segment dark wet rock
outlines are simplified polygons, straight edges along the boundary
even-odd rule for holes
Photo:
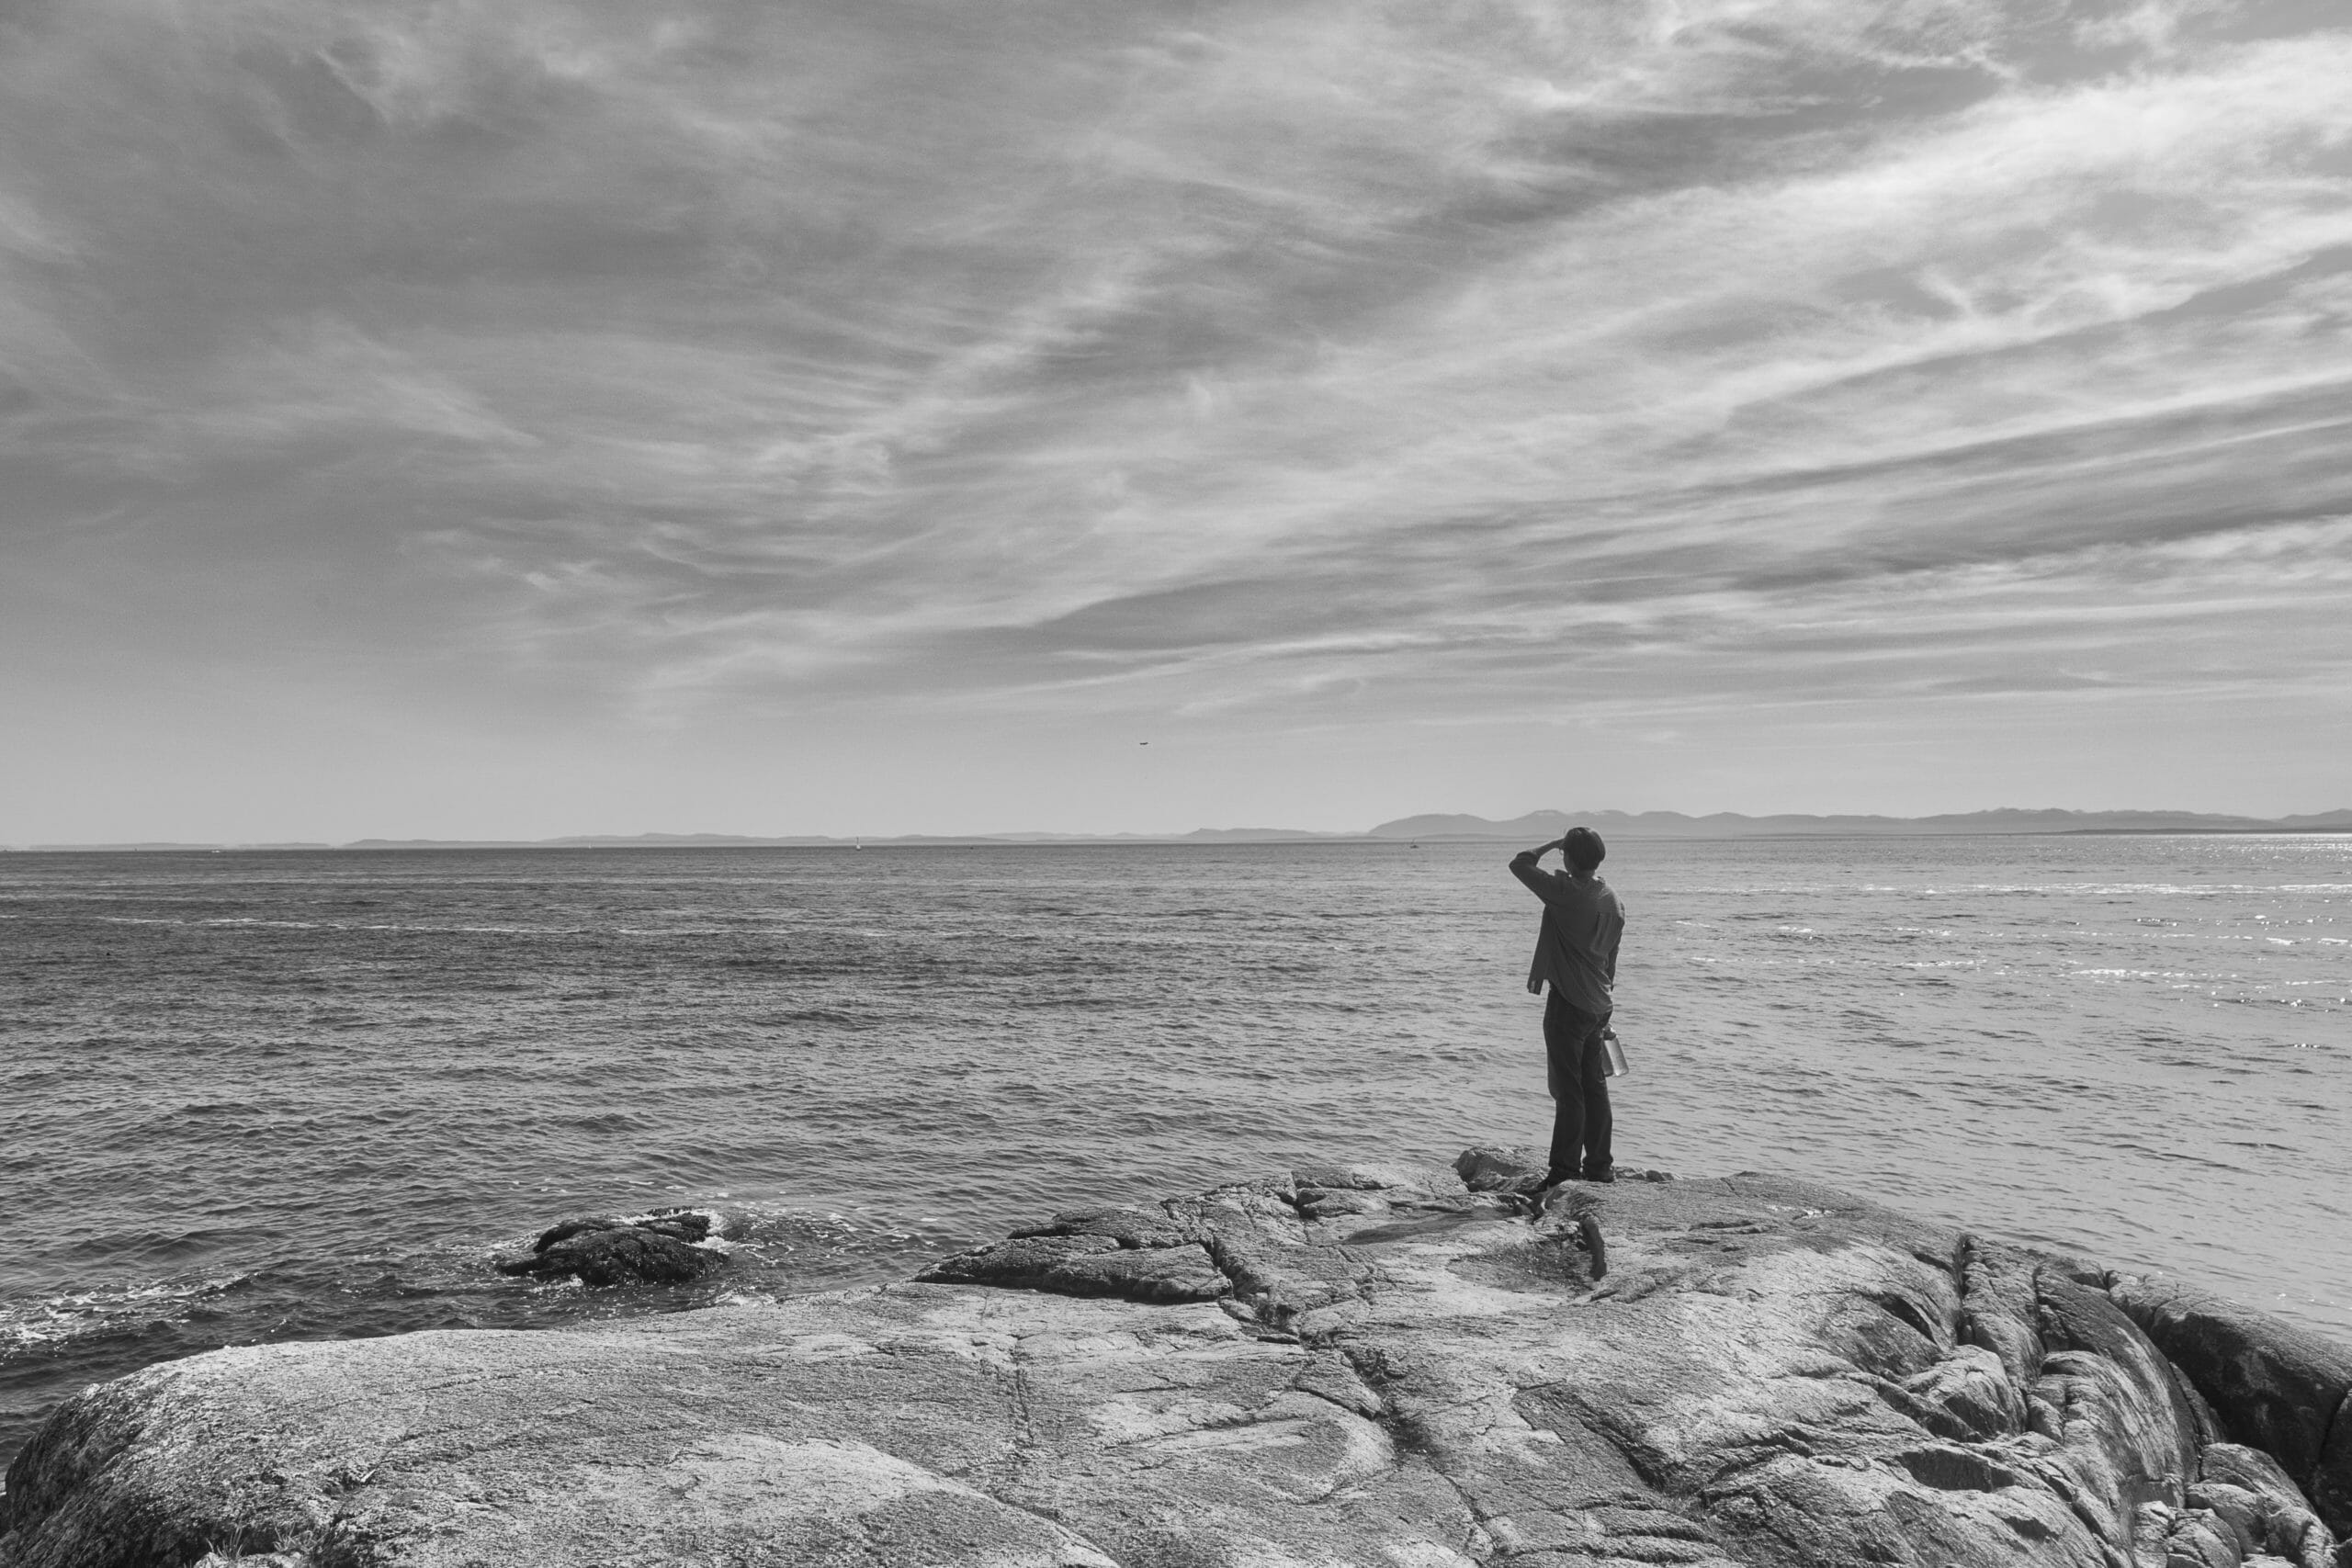
[[[599,1231],[627,1228],[631,1222],[617,1215],[574,1216],[559,1222],[540,1234],[533,1245],[533,1254],[542,1253],[549,1247],[577,1235]]]
[[[1810,1183],[1767,1176],[1574,1186],[1536,1214],[1510,1195],[1516,1156],[1474,1150],[1458,1175],[1374,1167],[1305,1171],[1149,1206],[1077,1207],[906,1284],[576,1328],[232,1349],[153,1368],[67,1402],[19,1457],[0,1510],[0,1568],[108,1568],[273,1553],[288,1568],[713,1563],[1410,1564],[1417,1568],[1626,1568],[1632,1564],[1967,1568],[2344,1568],[2293,1464],[2325,1474],[2330,1438],[2263,1415],[2305,1407],[2261,1394],[2325,1369],[2248,1314],[2233,1331],[2270,1359],[2188,1377],[2142,1325],[2143,1298],[2084,1262],[1986,1241]],[[616,1230],[594,1223],[549,1238],[548,1253]],[[1606,1273],[1578,1234],[1588,1223],[1606,1241]]]
[[[724,1264],[724,1256],[662,1234],[635,1227],[622,1227],[574,1235],[527,1259],[502,1266],[503,1271],[546,1276],[573,1275],[590,1286],[682,1282],[693,1280]]]
[[[600,1215],[571,1217],[544,1231],[534,1243],[534,1254],[544,1253],[552,1246],[582,1235],[608,1230],[635,1228],[690,1244],[702,1242],[712,1235],[717,1216],[707,1211],[681,1208],[670,1208],[627,1217]]]
[[[2211,1404],[2223,1438],[2275,1456],[2288,1477],[2310,1496],[2321,1517],[2339,1534],[2352,1533],[2352,1416],[2346,1412],[2352,1391],[2352,1349],[2171,1279],[2119,1277],[2111,1287],[2111,1297]]]
[[[705,1241],[712,1235],[718,1216],[707,1211],[685,1209],[664,1209],[638,1218],[633,1222],[639,1227],[691,1243]]]
[[[502,1274],[544,1278],[575,1276],[590,1286],[684,1282],[700,1277],[725,1264],[726,1253],[700,1244],[711,1235],[714,1217],[705,1212],[666,1209],[640,1217],[582,1216],[562,1221],[541,1234],[529,1254],[497,1261]]]

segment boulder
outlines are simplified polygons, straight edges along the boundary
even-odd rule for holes
[[[2109,1294],[2209,1404],[2225,1438],[2273,1455],[2290,1479],[2311,1498],[2322,1518],[2338,1534],[2352,1533],[2352,1416],[2346,1412],[2352,1391],[2352,1349],[2169,1278],[2124,1276],[2114,1280]]]
[[[2309,1506],[2303,1494],[2268,1454],[2237,1444],[2215,1441],[2200,1455],[2201,1480],[2187,1490],[2189,1506],[2210,1508],[2230,1520],[2250,1542],[2249,1551],[2270,1553],[2301,1568],[2332,1568],[2327,1549],[2332,1535]]]
[[[707,1245],[714,1226],[714,1216],[699,1211],[670,1209],[633,1217],[583,1216],[565,1220],[541,1233],[530,1253],[497,1261],[498,1270],[508,1275],[547,1278],[575,1276],[590,1286],[685,1282],[724,1265],[726,1252]]]
[[[1544,1151],[1528,1148],[1500,1149],[1480,1147],[1464,1151],[1455,1160],[1453,1168],[1459,1180],[1470,1191],[1496,1191],[1517,1190],[1541,1180],[1548,1168]]]
[[[1416,1568],[1626,1568],[1634,1562],[1794,1568],[2328,1564],[2335,1537],[2267,1451],[2214,1438],[2214,1421],[2095,1269],[1920,1221],[1815,1184],[1767,1176],[1581,1186],[1544,1215],[1440,1171],[1362,1185],[1352,1170],[1233,1185],[1148,1207],[1076,1208],[903,1284],[554,1330],[451,1333],[224,1350],[147,1369],[62,1404],[12,1466],[0,1513],[4,1568],[116,1568],[218,1558],[306,1568],[458,1568],[466,1564],[1395,1564]],[[592,1225],[548,1242],[547,1251],[621,1227]],[[1606,1236],[1606,1273],[1577,1233]]]

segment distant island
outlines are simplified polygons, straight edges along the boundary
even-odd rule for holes
[[[2270,819],[2185,811],[1998,809],[1924,817],[1710,814],[1537,811],[1503,821],[1460,814],[1429,814],[1402,818],[1354,833],[1267,828],[1202,829],[1180,835],[1029,833],[842,837],[698,834],[582,835],[537,840],[365,839],[340,844],[319,842],[214,843],[166,842],[39,844],[25,847],[40,852],[150,852],[390,851],[412,850],[944,847],[1001,845],[1331,843],[1400,841],[1540,841],[1558,837],[1577,822],[1592,826],[1605,836],[1630,840],[1891,836],[2003,836],[2078,834],[2195,834],[2352,833],[2352,808]]]

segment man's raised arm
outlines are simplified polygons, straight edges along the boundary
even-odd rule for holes
[[[1565,840],[1556,840],[1532,849],[1523,851],[1514,856],[1510,864],[1511,873],[1539,897],[1550,903],[1555,895],[1555,874],[1542,871],[1538,863],[1543,853],[1564,847]]]

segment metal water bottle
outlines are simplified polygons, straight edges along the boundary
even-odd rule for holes
[[[1603,1030],[1602,1042],[1606,1054],[1604,1077],[1616,1077],[1627,1075],[1631,1071],[1628,1060],[1618,1036],[1612,1027]]]

